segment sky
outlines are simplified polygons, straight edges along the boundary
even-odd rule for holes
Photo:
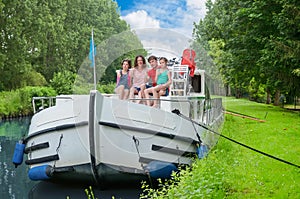
[[[193,25],[195,23],[199,23],[200,19],[204,18],[206,10],[205,3],[206,0],[117,0],[119,7],[121,18],[125,20],[136,33],[141,40],[146,50],[153,54],[157,53],[157,56],[166,56],[167,58],[178,57],[184,49],[188,47],[192,37]]]

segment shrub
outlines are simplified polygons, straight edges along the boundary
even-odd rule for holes
[[[197,160],[192,166],[193,170],[189,167],[183,169],[179,169],[181,173],[173,173],[171,179],[164,182],[160,181],[159,186],[157,189],[151,187],[145,183],[142,185],[143,193],[140,198],[155,198],[159,199],[168,198],[224,198],[226,195],[226,188],[228,187],[224,181],[223,177],[224,173],[224,170],[218,162],[217,156],[219,152],[215,151],[209,153],[208,157],[201,160]]]
[[[263,84],[258,83],[255,79],[256,78],[252,78],[248,87],[249,95],[250,100],[258,102],[265,102],[266,100],[266,94],[265,89],[266,91],[265,87],[267,87]]]
[[[56,92],[53,88],[49,87],[26,87],[19,89],[19,93],[21,104],[21,109],[24,114],[32,113],[32,98],[35,97],[41,97],[46,96],[44,97],[56,96],[57,93]]]
[[[72,93],[72,85],[70,85],[72,77],[70,77],[65,86],[61,85],[56,87],[56,91],[53,87],[37,87],[29,86],[19,89],[11,91],[4,91],[0,92],[0,117],[15,116],[31,114],[33,113],[32,100],[33,97],[51,97],[55,96],[59,94],[68,94]],[[107,94],[114,93],[115,83],[111,83],[106,85],[98,85],[97,88],[101,93],[109,93]],[[53,83],[53,85],[58,85],[58,80],[63,78],[63,74],[58,74]],[[80,86],[81,92],[80,94],[87,93],[85,92],[90,89],[86,87]],[[36,102],[37,107],[41,106],[41,102]],[[70,72],[68,75],[72,76]],[[94,85],[88,85],[90,87]]]
[[[58,95],[61,94],[72,94],[73,92],[73,88],[74,82],[76,78],[76,74],[69,71],[65,71],[61,72],[55,73],[53,78],[50,82],[51,87],[55,90]]]
[[[37,72],[33,70],[29,71],[29,72],[22,75],[21,74],[20,80],[21,78],[21,85],[22,87],[29,86],[43,86],[47,85],[47,82],[45,78],[42,74]]]
[[[15,115],[19,115],[21,111],[21,102],[18,91],[10,91],[12,92],[6,91],[4,91],[0,93],[0,117]]]
[[[102,85],[97,85],[97,90],[101,93],[111,94],[114,93],[114,88],[115,90],[116,84],[114,83],[108,83],[110,84]]]

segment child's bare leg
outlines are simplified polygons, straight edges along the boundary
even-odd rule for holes
[[[145,89],[144,92],[145,97],[147,100],[146,99],[146,104],[149,106],[151,106],[151,101],[149,100],[150,98],[149,92],[150,94],[152,92],[152,88],[147,88],[149,89]]]
[[[123,99],[124,95],[124,88],[126,88],[122,85],[118,87],[120,87],[120,99]]]
[[[123,100],[127,100],[129,95],[129,89],[125,89],[124,91]]]
[[[138,98],[141,99],[141,91],[139,91],[138,94]],[[139,104],[141,101],[142,100],[136,100],[135,102]]]
[[[143,86],[140,87],[140,90],[138,94],[139,98],[141,99],[145,98],[144,92],[145,88],[144,84]],[[143,104],[146,102],[143,100],[138,101],[140,102],[136,102],[139,103]]]
[[[130,99],[134,99],[134,94],[136,89],[133,87],[131,87],[130,90],[129,97]],[[131,101],[134,102],[134,100]]]
[[[119,99],[123,99],[124,91],[124,87],[125,86],[121,85],[117,87],[115,91],[117,92],[115,93],[119,95]]]
[[[154,97],[153,103],[153,107],[158,107],[159,94],[158,93],[160,89],[160,86],[157,86],[153,88],[153,99]]]

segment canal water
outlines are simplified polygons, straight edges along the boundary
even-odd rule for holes
[[[8,120],[0,120],[0,190],[0,199],[30,199],[41,198],[45,199],[60,198],[64,199],[68,198],[73,199],[80,199],[89,198],[84,189],[89,189],[88,185],[55,184],[48,182],[35,182],[30,180],[27,175],[28,169],[27,165],[25,165],[26,155],[24,157],[23,164],[15,168],[12,162],[12,159],[16,142],[28,133],[28,129],[30,121],[30,117],[25,117],[21,118]],[[130,198],[130,199],[139,198],[140,193],[142,192],[139,187],[112,187],[106,190],[102,190],[92,187],[92,192],[96,198],[100,199],[123,198],[123,199]],[[88,193],[92,193],[89,190]]]

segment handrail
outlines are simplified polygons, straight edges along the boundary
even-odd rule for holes
[[[39,108],[38,112],[39,111],[42,110],[46,107],[44,106],[51,107],[55,105],[55,103],[54,99],[56,99],[56,97],[33,97],[32,99],[33,111],[34,115],[37,111],[36,108],[36,102],[37,100],[41,100],[42,104]],[[47,104],[44,103],[45,100],[48,100],[49,103]]]

